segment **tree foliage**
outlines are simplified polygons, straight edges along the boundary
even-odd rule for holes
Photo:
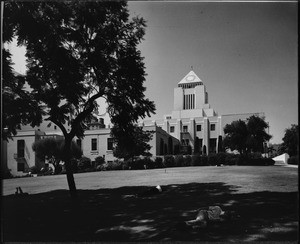
[[[145,22],[143,18],[136,17],[130,20],[126,2],[120,1],[59,1],[55,2],[7,2],[11,10],[8,19],[12,22],[13,32],[16,36],[20,45],[25,45],[27,50],[26,54],[28,71],[25,78],[32,89],[31,93],[34,99],[40,105],[45,107],[46,119],[55,124],[60,128],[65,138],[64,157],[66,164],[66,171],[71,194],[76,195],[76,189],[70,163],[71,153],[71,142],[74,137],[82,138],[86,128],[85,124],[98,109],[96,100],[102,96],[106,99],[108,106],[108,112],[114,125],[119,129],[113,132],[115,138],[129,136],[132,132],[132,126],[141,117],[149,116],[155,109],[153,102],[144,97],[145,88],[143,84],[145,80],[145,75],[143,59],[137,46],[141,41],[145,32]],[[66,126],[70,127],[69,132]]]
[[[225,147],[225,148],[229,148],[232,150],[238,150],[241,154],[246,153],[247,146],[246,145],[247,138],[248,134],[247,127],[245,122],[241,120],[236,120],[238,121],[234,121],[230,124],[227,124],[224,128],[225,137],[223,142]]]
[[[284,137],[282,138],[283,142],[281,145],[281,152],[285,152],[289,154],[290,157],[298,155],[299,151],[299,129],[298,125],[292,124],[291,127],[286,129]]]
[[[13,63],[12,61],[11,54],[8,49],[4,47],[2,51],[3,51],[2,55],[3,75],[2,73],[3,81],[2,94],[3,98],[2,103],[3,101],[2,108],[3,106],[2,115],[2,128],[6,128],[2,132],[2,139],[8,140],[10,138],[14,135],[16,135],[16,130],[21,129],[21,125],[25,125],[29,124],[33,126],[39,125],[42,121],[42,107],[34,99],[31,93],[25,89],[25,77],[13,71],[12,67]],[[8,43],[13,40],[14,32],[14,28],[12,18],[12,13],[13,9],[11,5],[5,2],[4,20],[3,25],[3,42]]]
[[[223,143],[225,148],[229,148],[232,150],[238,150],[240,154],[247,154],[252,151],[253,152],[264,152],[263,143],[270,140],[271,136],[265,131],[268,127],[268,123],[262,118],[252,115],[254,116],[249,117],[246,122],[241,120],[234,121],[230,124],[227,124],[224,128],[225,137]]]
[[[153,131],[144,131],[143,128],[136,125],[134,125],[132,130],[131,131],[132,134],[128,136],[122,137],[124,135],[119,135],[116,139],[116,147],[115,147],[113,152],[115,157],[122,158],[126,160],[134,157],[135,156],[151,156],[151,153],[149,151],[152,147],[147,143],[152,139],[153,135]],[[120,130],[120,129],[116,126],[112,128],[112,133],[114,134],[118,134]]]
[[[46,156],[47,157],[53,159],[54,161],[53,163],[56,169],[61,160],[63,160],[64,149],[64,145],[65,143],[63,139],[47,138],[46,139],[35,141],[32,146],[33,151],[36,152],[36,155],[40,160],[44,160]],[[71,147],[71,153],[74,158],[79,159],[82,155],[82,151],[80,147],[73,141],[72,140]]]

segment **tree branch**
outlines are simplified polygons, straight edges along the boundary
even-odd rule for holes
[[[67,137],[68,133],[66,129],[63,125],[63,124],[54,119],[50,117],[51,118],[49,118],[45,120],[49,120],[58,126],[61,130],[65,138]]]
[[[84,107],[84,110],[77,115],[77,116],[72,123],[72,127],[70,133],[69,133],[73,139],[74,135],[75,136],[77,129],[78,125],[93,111],[94,107],[93,102],[97,99],[103,96],[105,94],[101,93],[98,93],[89,98]]]

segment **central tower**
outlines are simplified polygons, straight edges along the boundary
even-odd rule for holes
[[[206,88],[203,84],[202,80],[197,76],[193,70],[192,70],[178,83],[178,87],[174,89],[174,108],[172,114],[172,118],[187,118],[204,117],[217,116],[214,110],[210,108],[210,106],[208,103],[208,93],[206,92]]]

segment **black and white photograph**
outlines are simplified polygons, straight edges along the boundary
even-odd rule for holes
[[[171,243],[238,242],[299,243],[299,224],[298,165],[299,161],[298,92],[298,1],[171,1],[167,0],[121,1],[96,0],[88,1],[8,1],[1,1],[1,234],[1,242],[98,242],[102,243],[131,242],[167,242]]]

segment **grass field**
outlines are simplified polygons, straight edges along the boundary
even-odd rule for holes
[[[246,166],[228,166],[226,167],[194,167],[131,171],[116,171],[76,174],[75,178],[80,198],[80,205],[75,207],[70,203],[65,175],[11,179],[3,181],[3,196],[2,213],[3,227],[2,234],[3,241],[178,241],[235,241],[239,242],[248,241],[287,241],[298,242],[298,169],[275,166],[256,167]],[[198,230],[180,231],[175,228],[176,223],[195,218],[194,210],[209,205],[219,205],[226,210],[235,211],[235,218],[225,223],[215,223],[210,225],[204,230]],[[131,196],[135,194],[158,184],[162,186],[163,193],[147,198],[136,198]],[[21,186],[29,195],[22,198],[13,195],[16,186]]]

